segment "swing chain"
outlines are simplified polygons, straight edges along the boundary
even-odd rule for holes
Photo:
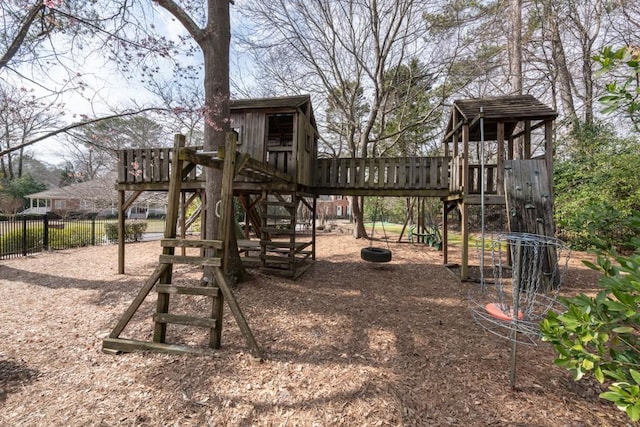
[[[370,247],[372,247],[375,231],[376,220],[378,212],[378,210],[382,211],[382,208],[380,208],[380,202],[379,198],[377,198],[376,203],[374,210],[373,220],[372,231],[370,241]],[[387,249],[391,250],[390,249],[389,243],[384,224],[384,219],[383,217],[381,222]]]

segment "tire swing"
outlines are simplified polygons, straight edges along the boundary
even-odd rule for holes
[[[384,263],[392,261],[392,253],[389,247],[388,239],[384,227],[384,221],[382,221],[382,226],[387,246],[387,248],[373,247],[372,244],[375,231],[376,219],[378,208],[378,203],[376,203],[376,208],[374,211],[373,224],[371,236],[370,241],[370,246],[361,249],[361,259],[368,262],[379,263]]]

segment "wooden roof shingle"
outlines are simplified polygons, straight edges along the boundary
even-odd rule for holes
[[[480,113],[481,108],[484,114],[485,139],[496,139],[496,124],[500,122],[505,123],[505,131],[507,135],[512,132],[518,122],[529,120],[533,121],[552,120],[558,116],[557,112],[531,95],[514,95],[507,96],[467,99],[454,101],[446,131],[446,135],[453,129],[454,115],[457,115],[457,122],[463,121],[472,122]],[[470,140],[479,140],[480,134],[479,128],[480,123],[476,122],[470,130]]]

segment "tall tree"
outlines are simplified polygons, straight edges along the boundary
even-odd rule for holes
[[[156,0],[155,3],[170,13],[184,28],[201,49],[204,60],[204,102],[203,113],[205,125],[204,136],[204,149],[210,151],[224,145],[226,134],[230,128],[229,98],[230,94],[229,61],[230,37],[231,39],[229,0],[208,0],[202,3],[189,1],[179,2],[171,0]],[[205,239],[216,238],[219,221],[215,214],[215,207],[220,199],[221,192],[222,172],[213,168],[206,168],[205,220],[206,218]],[[229,267],[235,277],[242,276],[243,271],[241,261],[237,252],[237,244],[234,233],[230,233],[231,239],[231,249]],[[210,272],[205,271],[204,281],[214,282]]]
[[[242,4],[242,11],[252,31],[243,40],[250,47],[266,81],[273,87],[285,93],[312,92],[318,101],[327,100],[329,130],[336,130],[336,119],[341,120],[338,135],[323,142],[338,142],[341,146],[326,149],[334,153],[345,153],[352,158],[373,156],[373,146],[390,135],[377,134],[381,120],[387,113],[385,109],[393,89],[388,83],[388,71],[395,69],[413,57],[420,56],[426,57],[422,16],[427,10],[424,2],[413,0],[368,0],[357,2],[347,0],[271,1],[248,0]],[[362,198],[355,197],[352,204],[356,226],[354,230],[355,237],[366,237],[363,221]],[[437,64],[437,55],[432,60]]]
[[[129,148],[146,148],[159,147],[167,144],[163,127],[145,115],[126,117],[118,117],[94,123],[69,132],[65,145],[67,153],[65,157],[76,179],[89,180],[94,179],[116,168],[118,150]]]
[[[37,96],[32,89],[18,88],[8,84],[0,86],[0,151],[17,149],[4,156],[0,156],[0,172],[6,181],[19,178],[23,175],[23,167],[25,156],[24,143],[32,138],[36,137],[49,129],[58,125],[63,115],[62,105],[51,100],[43,99]]]
[[[523,45],[522,28],[522,9],[523,7],[522,0],[509,0],[509,20],[511,24],[511,28],[509,40],[509,77],[512,94],[519,95],[523,94],[522,53]]]

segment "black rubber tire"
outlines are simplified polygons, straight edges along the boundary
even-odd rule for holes
[[[366,261],[371,262],[376,262],[380,263],[387,262],[391,261],[392,257],[392,254],[390,250],[383,248],[371,247],[361,248],[361,258]]]

